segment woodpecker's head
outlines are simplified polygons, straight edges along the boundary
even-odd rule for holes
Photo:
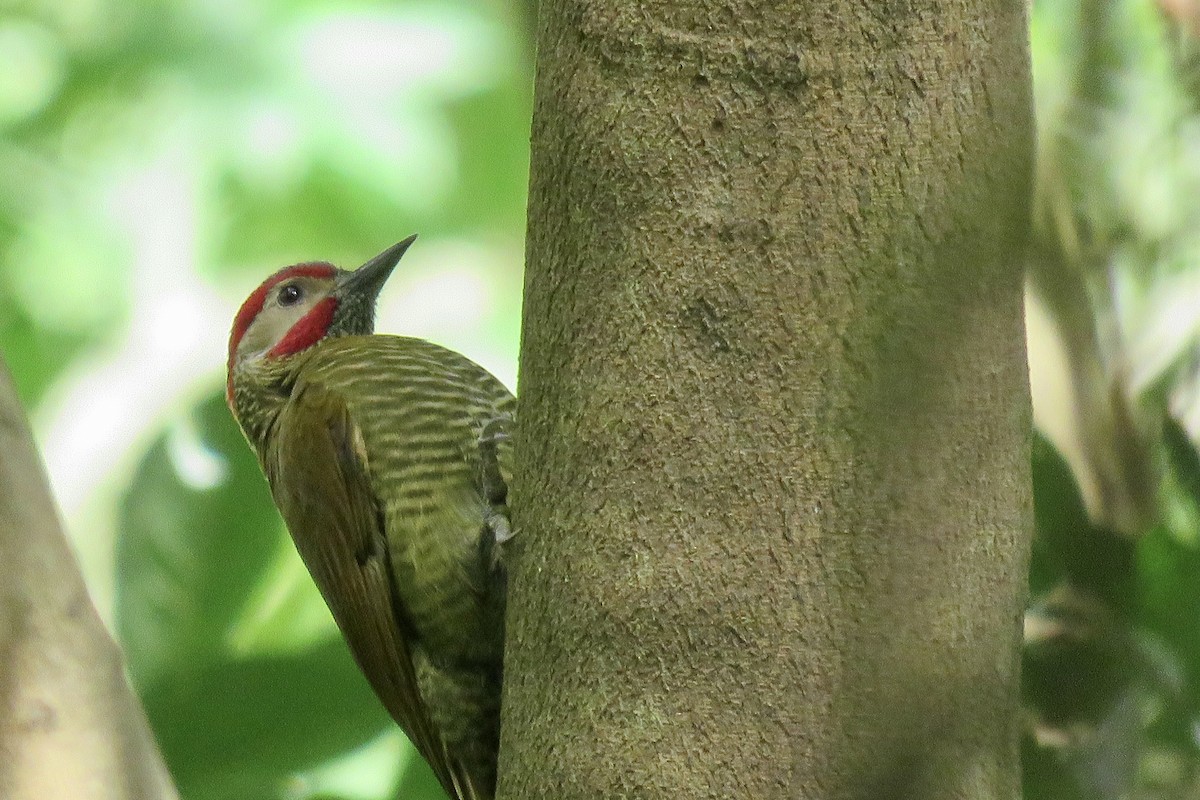
[[[328,337],[343,335],[365,335],[373,332],[375,303],[379,292],[399,260],[415,239],[415,234],[389,248],[354,271],[341,270],[326,262],[303,263],[284,268],[267,278],[245,301],[236,315],[230,337],[228,355],[227,400],[233,408],[235,370],[244,365],[262,360],[281,359],[303,351]]]

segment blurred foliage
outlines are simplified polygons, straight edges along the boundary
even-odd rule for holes
[[[2,0],[0,6],[0,183],[0,347],[34,419],[86,571],[127,653],[129,670],[180,790],[187,800],[443,797],[441,789],[378,704],[355,665],[284,532],[256,463],[224,405],[221,369],[229,319],[256,282],[283,264],[322,257],[350,268],[415,230],[422,238],[393,283],[437,296],[437,318],[397,303],[399,332],[438,336],[513,375],[515,361],[532,82],[532,0],[422,0],[392,3],[271,0],[253,4],[192,0],[122,3],[111,0]],[[450,276],[458,308],[436,293],[443,276]]]
[[[1035,404],[1035,417],[1044,432],[1033,445],[1036,534],[1030,577],[1031,599],[1025,622],[1025,795],[1029,798],[1200,798],[1200,434],[1200,340],[1200,37],[1200,4],[1183,0],[1037,0],[1033,8],[1032,34],[1039,133],[1037,182],[1033,205],[1036,235],[1028,277],[1035,304],[1044,307],[1064,357],[1065,405]],[[1036,362],[1039,341],[1031,338],[1031,361]]]
[[[421,299],[398,307],[400,320],[466,350],[515,359],[532,75],[533,0],[231,3],[194,0],[3,0],[0,10],[0,182],[0,347],[35,418],[60,496],[96,593],[104,598],[166,758],[186,800],[441,797],[440,788],[373,699],[280,526],[257,467],[223,405],[220,371],[226,325],[246,291],[280,264],[319,257],[351,266],[413,230],[422,233],[406,288]],[[1029,798],[1200,798],[1200,347],[1200,2],[1185,0],[1035,0],[1032,27],[1039,136],[1030,285],[1066,355],[1067,406],[1040,412],[1033,457],[1036,526],[1025,634],[1025,792]],[[437,285],[452,287],[433,324],[421,314]]]

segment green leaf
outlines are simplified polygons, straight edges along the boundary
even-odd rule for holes
[[[1141,598],[1140,620],[1143,625],[1159,634],[1174,647],[1182,659],[1190,679],[1188,683],[1194,693],[1200,673],[1200,550],[1182,543],[1161,527],[1143,537],[1138,545],[1137,560]]]
[[[1051,442],[1039,433],[1035,433],[1032,449],[1032,474],[1034,489],[1034,505],[1036,528],[1039,536],[1056,537],[1063,533],[1090,529],[1091,525],[1078,485],[1070,467]]]
[[[304,649],[339,633],[329,610],[290,540],[277,551],[274,561],[264,573],[261,581],[229,633],[228,641],[232,655],[243,656],[291,652]]]
[[[1175,419],[1168,415],[1164,420],[1162,437],[1165,469],[1159,492],[1163,519],[1168,531],[1182,543],[1194,547],[1200,543],[1200,458],[1186,431]]]
[[[218,394],[203,400],[189,420],[182,420],[155,441],[144,458],[121,505],[116,559],[117,575],[116,610],[117,627],[136,685],[143,688],[220,660],[227,647],[227,637],[268,565],[287,542],[257,462]]]
[[[1038,596],[1067,578],[1078,588],[1105,601],[1115,609],[1127,609],[1132,605],[1135,592],[1134,541],[1091,522],[1071,468],[1048,440],[1037,433],[1033,444],[1032,465],[1036,535],[1033,549],[1030,576],[1031,591]]]
[[[411,800],[445,800],[446,794],[429,765],[423,758],[417,757],[411,759],[404,771],[397,796],[403,798],[411,798]]]
[[[170,769],[187,796],[191,787],[216,787],[233,777],[258,780],[282,778],[328,761],[365,744],[393,725],[339,637],[300,653],[213,662],[179,680],[161,680],[142,695],[145,706]]]

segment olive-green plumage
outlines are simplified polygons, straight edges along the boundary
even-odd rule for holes
[[[422,340],[397,336],[361,335],[363,306],[338,291],[359,291],[339,269],[328,281],[295,279],[309,303],[288,317],[280,289],[279,313],[294,324],[276,326],[285,334],[309,330],[314,341],[279,348],[279,334],[239,349],[240,340],[255,336],[254,321],[231,339],[229,404],[260,459],[274,498],[299,551],[377,695],[431,765],[452,798],[491,798],[494,792],[502,667],[505,583],[498,547],[508,534],[505,492],[511,461],[508,431],[515,409],[515,398],[491,374],[461,355]],[[336,308],[314,329],[312,319],[328,296],[352,316],[339,316]],[[269,315],[274,308],[269,297],[257,316]],[[374,297],[366,307],[368,332]]]

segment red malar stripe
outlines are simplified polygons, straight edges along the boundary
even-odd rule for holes
[[[268,277],[247,299],[236,314],[231,333],[228,348],[227,373],[227,399],[231,406],[233,397],[233,369],[236,350],[247,329],[264,306],[268,293],[282,281],[295,277],[332,278],[337,269],[331,264],[323,262],[311,262],[290,266],[280,270]]]
[[[278,358],[302,351],[313,345],[324,337],[332,321],[337,305],[337,298],[330,296],[321,300],[290,328],[283,338],[267,353],[267,358]]]

